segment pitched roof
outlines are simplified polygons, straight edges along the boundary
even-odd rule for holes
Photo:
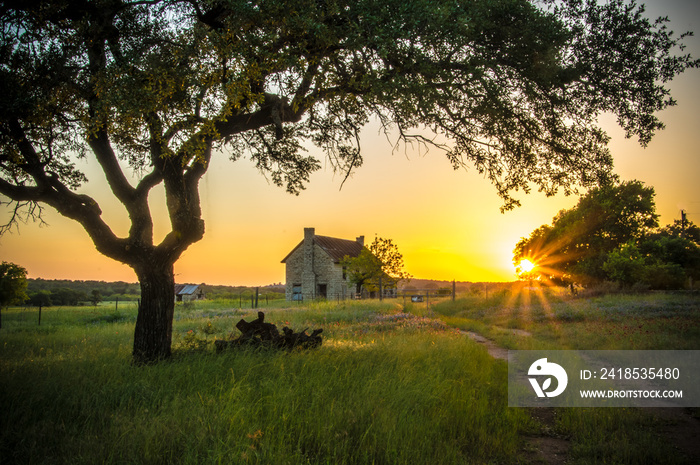
[[[345,256],[356,257],[359,255],[364,246],[356,241],[324,236],[314,235],[314,243],[319,246],[333,259],[334,263],[339,263]],[[302,246],[304,241],[302,240],[282,261],[283,264],[296,250]]]
[[[174,291],[175,291],[175,295],[192,295],[196,292],[199,287],[199,285],[186,284],[175,284]]]
[[[334,261],[336,263],[340,262],[345,256],[356,257],[358,256],[363,248],[363,245],[356,241],[323,236],[315,236],[314,239],[315,243],[319,245]]]

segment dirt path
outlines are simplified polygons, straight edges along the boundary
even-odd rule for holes
[[[569,441],[556,435],[554,429],[556,418],[556,412],[554,408],[531,408],[530,413],[541,425],[541,434],[537,436],[525,436],[525,448],[522,452],[525,463],[558,465],[566,463],[570,445]],[[493,358],[507,361],[508,355],[508,350],[499,346],[493,341],[473,332],[460,330],[460,332],[485,347],[487,351]]]
[[[669,440],[681,454],[687,458],[689,463],[700,463],[700,419],[692,415],[691,409],[683,408],[646,408],[645,410],[654,416],[658,424],[657,428],[658,432]],[[557,435],[554,429],[557,412],[555,408],[530,408],[530,413],[541,425],[541,434],[537,436],[525,436],[526,444],[523,454],[526,463],[559,465],[567,463],[568,453],[571,446],[570,441]],[[508,355],[508,350],[499,346],[493,341],[473,332],[460,330],[460,332],[485,347],[487,351],[493,358],[507,361]]]
[[[460,330],[460,333],[464,334],[473,340],[485,346],[488,352],[493,358],[505,360],[507,361],[508,355],[508,350],[498,346],[491,340],[484,337],[476,333],[469,331]]]

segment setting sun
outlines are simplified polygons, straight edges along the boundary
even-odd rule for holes
[[[522,259],[517,267],[521,272],[528,273],[530,272],[537,266],[531,262],[531,261],[527,259]]]

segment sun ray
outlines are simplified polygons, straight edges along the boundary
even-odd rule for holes
[[[536,268],[536,266],[533,262],[528,259],[524,259],[522,260],[521,260],[518,266],[523,272],[528,273],[532,271],[532,270]]]

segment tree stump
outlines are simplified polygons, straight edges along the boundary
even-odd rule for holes
[[[266,347],[291,350],[297,348],[308,349],[317,347],[322,344],[322,338],[321,334],[324,329],[315,329],[310,335],[306,334],[306,329],[300,332],[296,332],[285,326],[282,330],[283,334],[280,334],[275,325],[264,321],[265,316],[263,312],[258,312],[258,319],[248,322],[242,319],[236,324],[236,328],[242,333],[239,337],[226,340],[215,340],[215,347],[217,353],[230,348],[245,346],[250,347]]]

